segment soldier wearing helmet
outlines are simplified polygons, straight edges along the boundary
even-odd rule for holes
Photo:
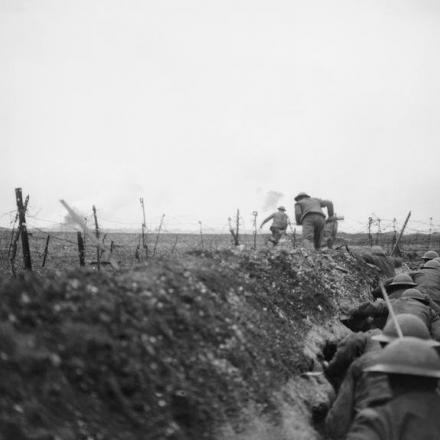
[[[322,208],[327,208],[328,218],[330,221],[334,216],[334,212],[333,203],[328,200],[323,200],[318,198],[314,198],[303,192],[301,192],[294,197],[295,203],[295,217],[297,225],[302,225],[303,247],[310,249],[315,248],[316,250],[320,249],[326,219]]]
[[[411,288],[404,291],[400,298],[394,299],[389,299],[396,314],[400,314],[407,313],[416,316],[422,320],[430,332],[434,339],[440,341],[440,318],[438,314],[431,305],[430,299],[428,295],[421,293],[418,289]],[[367,302],[362,304],[348,313],[354,318],[361,318],[374,317],[377,323],[381,318],[385,323],[388,318],[388,308],[384,300],[378,300],[374,302]]]
[[[268,218],[264,219],[260,226],[261,230],[264,224],[271,220],[272,220],[272,224],[270,228],[272,236],[269,240],[273,243],[274,246],[278,244],[280,239],[285,232],[289,223],[289,218],[285,212],[286,208],[283,206],[277,207],[278,211],[272,214]]]
[[[426,262],[428,261],[439,257],[439,255],[436,251],[430,250],[426,252],[425,253],[422,257],[425,263]]]
[[[383,284],[386,284],[385,288],[390,298],[394,299],[399,298],[404,291],[417,285],[413,280],[409,274],[405,273],[401,273],[396,275],[391,279]],[[376,287],[372,292],[373,298],[382,298],[382,293],[380,287]]]
[[[382,350],[378,346],[377,350],[372,350],[359,357],[350,365],[345,378],[340,388],[336,399],[326,418],[325,424],[327,433],[333,438],[344,438],[357,414],[365,408],[375,406],[388,401],[392,396],[386,377],[382,374],[370,374],[364,370],[368,367],[375,364]],[[397,320],[404,336],[412,336],[429,341],[429,331],[421,320],[413,315],[403,314],[397,316]],[[371,339],[378,342],[383,346],[396,339],[398,335],[394,322],[389,321],[381,333],[374,335]],[[434,341],[430,341],[432,347],[440,344]]]
[[[376,245],[371,247],[371,253],[365,253],[360,256],[364,259],[364,261],[377,267],[380,271],[383,277],[395,277],[395,271],[394,264],[392,259],[386,255],[382,247]]]
[[[418,271],[411,274],[414,281],[417,285],[417,288],[423,293],[429,295],[434,302],[438,305],[440,305],[440,262],[434,259],[426,261],[422,268]]]
[[[345,440],[431,440],[440,439],[440,397],[436,390],[440,376],[440,358],[427,341],[412,337],[402,337],[392,342],[378,355],[373,363],[365,368],[366,374],[386,374],[393,397],[385,404],[364,409],[357,416]]]

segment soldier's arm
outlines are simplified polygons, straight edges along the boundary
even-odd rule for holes
[[[365,317],[372,316],[374,317],[386,315],[388,314],[388,310],[385,302],[380,299],[374,302],[367,302],[362,304],[357,308],[351,311],[350,315],[354,317]]]
[[[338,345],[337,350],[325,371],[326,376],[328,377],[331,383],[335,385],[336,380],[345,376],[347,370],[352,362],[364,352],[368,336],[364,333],[352,333],[343,339]]]
[[[386,429],[383,425],[377,412],[371,408],[366,408],[357,415],[347,435],[346,440],[385,440],[390,438],[387,433]]]
[[[355,383],[353,374],[352,373],[352,367],[351,365],[341,385],[336,399],[326,417],[325,422],[325,427],[326,431],[331,437],[336,439],[343,438],[349,429],[353,417],[354,395]]]
[[[260,230],[262,228],[264,224],[271,220],[274,216],[274,214],[271,215],[265,219],[263,221],[260,226]]]
[[[320,198],[320,206],[322,207],[326,207],[327,209],[329,219],[330,218],[334,216],[334,210],[333,203],[329,200],[321,200]]]
[[[436,340],[436,341],[440,341],[440,318],[438,314],[432,310],[431,309],[430,318],[430,331],[432,338]]]
[[[295,220],[297,225],[301,225],[301,223],[302,209],[300,204],[296,203],[295,206]]]

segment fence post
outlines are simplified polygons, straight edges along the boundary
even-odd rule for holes
[[[95,225],[95,235],[98,242],[99,242],[100,235],[98,221],[97,219],[96,208],[94,204],[92,208],[93,210],[94,219]],[[100,270],[100,260],[101,254],[99,246],[97,246],[97,268],[99,272]]]
[[[398,248],[399,250],[399,244],[402,238],[403,234],[408,222],[411,215],[411,211],[409,211],[409,212],[404,223],[401,231],[397,240],[391,253],[391,255],[392,257],[395,253]]]
[[[140,202],[142,209],[143,214],[142,233],[142,242],[145,253],[145,257],[147,260],[148,256],[148,247],[146,241],[146,236],[145,232],[146,228],[146,220],[144,203],[144,199],[142,198],[140,198]]]
[[[201,245],[201,249],[204,250],[204,243],[203,236],[202,223],[203,222],[199,221],[198,222],[200,226],[200,235]]]
[[[370,247],[373,246],[373,240],[371,232],[371,228],[373,221],[372,217],[370,216],[368,219],[368,238]]]
[[[236,237],[237,245],[239,245],[239,229],[240,217],[240,213],[239,209],[237,209],[236,218],[236,229],[235,234],[236,232]]]
[[[377,225],[378,227],[376,235],[376,245],[380,245],[380,240],[379,240],[381,232],[381,219],[379,218],[377,218]]]
[[[178,240],[178,236],[176,233],[175,239],[171,252],[171,254],[175,254],[173,253],[175,252]]]
[[[50,239],[50,235],[48,235],[46,241],[44,252],[43,258],[42,267],[45,267],[46,261],[48,254],[48,248]]]
[[[78,252],[79,256],[80,266],[85,266],[85,252],[84,241],[82,235],[80,231],[77,231],[77,236]]]
[[[159,226],[158,231],[157,233],[155,242],[153,252],[153,256],[155,256],[157,247],[159,240],[159,238],[163,224],[164,218],[165,218],[165,214],[162,214],[162,215]]]
[[[22,188],[17,188],[15,189],[17,208],[18,208],[19,222],[19,226],[21,233],[21,237],[23,252],[23,257],[24,265],[25,269],[30,271],[32,270],[31,253],[30,255],[29,241],[26,223],[25,213],[26,209],[23,204],[22,193]]]
[[[255,251],[257,248],[257,217],[258,213],[257,211],[253,211],[252,213],[253,217],[253,229],[254,227],[253,236],[253,247]]]
[[[239,246],[238,237],[232,226],[232,221],[231,217],[228,217],[229,230],[233,238],[234,244],[235,246]]]

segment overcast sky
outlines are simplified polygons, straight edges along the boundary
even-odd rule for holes
[[[293,197],[299,190],[334,202],[336,212],[346,218],[341,230],[363,230],[371,213],[388,220],[396,217],[401,225],[409,209],[413,212],[412,228],[427,229],[430,216],[440,231],[439,177],[440,173],[440,3],[435,0],[218,0],[150,0],[0,0],[0,143],[1,147],[0,200],[0,225],[8,226],[15,203],[14,188],[20,185],[30,196],[30,224],[45,226],[64,220],[65,211],[58,201],[61,197],[88,216],[94,203],[105,227],[120,227],[142,222],[139,197],[144,197],[149,225],[154,228],[164,212],[168,229],[197,229],[199,219],[206,228],[226,229],[228,218],[240,207],[244,226],[251,226],[251,211],[258,211],[259,222],[279,204],[284,204],[293,216]]]

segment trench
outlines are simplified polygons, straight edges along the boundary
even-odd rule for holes
[[[323,373],[322,362],[331,360],[337,348],[337,341],[350,333],[349,329],[336,318],[330,321],[324,326],[314,325],[304,339],[304,350],[310,361],[311,374],[303,373],[293,377],[286,383],[282,389],[275,392],[281,415],[276,421],[266,416],[262,416],[251,407],[244,410],[250,418],[249,424],[239,435],[231,428],[227,426],[222,427],[218,440],[232,439],[237,440],[327,440],[324,428],[325,417],[335,396],[335,390]]]
[[[351,332],[340,320],[341,311],[369,298],[369,287],[377,274],[349,255],[336,251],[315,253],[302,250],[284,251],[275,249],[269,252],[229,251],[187,255],[184,259],[159,260],[132,270],[109,274],[86,271],[58,272],[42,279],[31,275],[0,285],[0,319],[0,365],[6,373],[0,378],[1,398],[0,425],[6,423],[31,438],[36,429],[44,435],[69,439],[86,438],[125,440],[190,440],[324,440],[322,423],[334,394],[333,388],[322,373],[322,363],[331,359],[338,340]]]

